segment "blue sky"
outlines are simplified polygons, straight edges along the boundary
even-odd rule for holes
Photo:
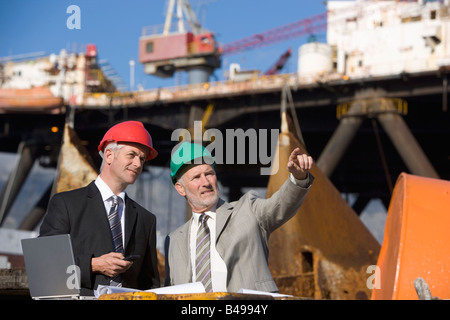
[[[43,51],[47,54],[58,53],[63,49],[79,52],[84,50],[86,44],[93,43],[97,45],[100,60],[105,58],[128,86],[129,82],[129,60],[136,60],[135,85],[140,84],[146,89],[175,85],[175,79],[163,80],[143,73],[143,67],[138,61],[138,41],[144,26],[164,24],[166,0],[13,0],[1,0],[0,5],[0,57]],[[189,0],[203,27],[215,33],[217,39],[222,45],[327,11],[323,0]],[[258,69],[264,72],[288,49],[292,47],[293,53],[285,69],[286,72],[294,72],[297,68],[297,51],[299,46],[307,41],[306,36],[265,47],[223,57],[222,69],[216,70],[213,79],[223,79],[224,70],[233,62],[241,63],[241,69]],[[69,5],[77,5],[81,12],[81,30],[69,30],[65,24],[70,16],[66,11]],[[317,35],[319,41],[325,42],[325,31]]]

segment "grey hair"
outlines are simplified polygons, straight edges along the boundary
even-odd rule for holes
[[[114,152],[116,152],[121,149],[121,148],[125,146],[122,144],[118,144],[115,142],[110,142],[109,145],[108,143],[104,149],[104,150],[109,149],[110,149]],[[100,172],[102,171],[105,164],[104,151],[99,151],[99,153],[102,159],[102,162],[100,168]]]

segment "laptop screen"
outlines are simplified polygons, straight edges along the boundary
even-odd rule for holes
[[[79,282],[80,276],[78,268],[75,264],[70,236],[66,234],[64,235],[59,235],[26,239],[22,239],[22,246],[30,293],[31,297],[36,299],[79,296]]]

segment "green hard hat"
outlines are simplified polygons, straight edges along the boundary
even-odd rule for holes
[[[211,154],[205,147],[200,144],[187,142],[182,142],[174,152],[173,152],[170,163],[171,177],[173,184],[175,184],[177,180],[177,176],[176,175],[183,166],[189,164],[200,164],[204,163],[212,165],[214,169],[216,163],[215,159]]]

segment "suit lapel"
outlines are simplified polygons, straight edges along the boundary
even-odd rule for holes
[[[101,194],[94,182],[93,182],[88,185],[88,200],[91,204],[88,206],[91,213],[89,216],[91,220],[91,226],[96,226],[97,231],[100,235],[100,239],[109,239],[109,241],[105,241],[104,243],[111,252],[113,250],[112,235],[111,235],[109,223],[107,215],[101,195]]]
[[[125,196],[126,200],[125,201],[126,206],[125,207],[125,241],[124,248],[127,248],[127,246],[130,240],[132,234],[135,227],[135,223],[137,218],[137,209],[134,202],[129,199],[128,196]]]
[[[190,227],[192,222],[192,218],[184,224],[178,231],[175,235],[175,237],[177,240],[173,242],[177,244],[177,259],[179,259],[180,265],[186,266],[187,272],[183,271],[186,277],[185,281],[190,282],[192,278],[192,269],[190,255]]]
[[[220,199],[217,205],[216,214],[216,245],[218,242],[219,238],[222,233],[223,230],[229,219],[232,212],[233,206],[230,204],[221,199]]]

